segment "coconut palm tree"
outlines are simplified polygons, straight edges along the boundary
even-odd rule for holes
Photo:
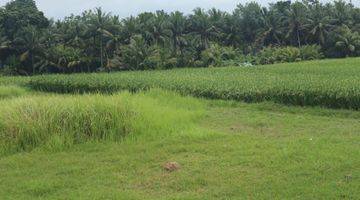
[[[331,20],[330,16],[325,15],[323,8],[321,4],[318,3],[310,7],[310,13],[306,20],[306,24],[303,26],[307,29],[308,35],[307,37],[309,38],[311,37],[314,41],[320,45],[324,45],[326,37],[330,30],[332,29]]]
[[[7,53],[8,55],[10,48],[11,50],[11,41],[6,38],[8,37],[0,35],[0,68],[1,68],[3,64],[2,62],[5,58],[6,60]],[[0,34],[2,33],[0,30]]]
[[[36,74],[35,64],[35,60],[36,58],[41,56],[44,50],[44,45],[46,38],[43,37],[41,30],[33,26],[28,26],[23,29],[14,40],[14,45],[17,50],[21,52],[20,55],[20,61],[24,62],[28,60],[30,60],[30,64],[32,69],[32,74]]]
[[[67,45],[74,46],[72,47],[80,48],[84,47],[85,43],[84,38],[85,38],[85,34],[88,27],[86,25],[79,16],[73,16],[72,14],[72,16],[65,18],[65,22],[61,23],[58,23],[57,27],[59,32],[60,38],[62,35],[63,42]]]
[[[334,3],[333,9],[331,11],[332,17],[332,23],[338,26],[345,25],[352,25],[351,15],[352,5],[342,0],[335,0]]]
[[[171,37],[171,41],[173,48],[173,54],[176,55],[178,48],[184,45],[185,44],[186,44],[185,36],[186,30],[186,18],[181,12],[175,11],[177,12],[172,12],[169,17],[169,29],[171,34],[170,39]],[[180,48],[180,52],[182,49]]]
[[[352,32],[350,28],[345,25],[343,25],[340,29],[338,35],[337,33],[337,38],[336,47],[340,49],[345,55],[346,56],[351,56],[356,55],[357,52],[360,52],[360,34],[357,32]]]
[[[283,35],[283,31],[282,22],[284,18],[278,13],[274,10],[269,11],[268,9],[264,8],[262,10],[262,18],[264,26],[263,27],[260,31],[256,40],[256,44],[261,46],[266,45],[272,44],[276,44],[280,45],[282,42]]]
[[[131,40],[132,37],[138,34],[140,34],[140,29],[139,24],[136,18],[132,16],[127,18],[126,18],[122,20],[121,25],[120,34],[122,38],[122,42],[125,44],[129,44]]]
[[[152,37],[156,45],[159,45],[164,46],[165,43],[167,38],[171,35],[171,32],[169,28],[170,24],[169,19],[168,21],[169,15],[167,14],[163,11],[157,11],[155,14],[153,25],[151,32]]]
[[[299,47],[301,46],[301,32],[303,31],[304,27],[306,9],[305,5],[300,2],[294,2],[286,12],[286,17],[285,22],[288,27],[288,30],[286,36],[290,41],[290,42],[294,40],[294,37],[296,42]]]
[[[210,38],[217,35],[217,31],[215,27],[211,22],[209,14],[205,12],[201,9],[197,7],[192,15],[190,15],[189,19],[190,27],[189,27],[191,32],[200,38],[200,42],[203,49],[208,49],[209,45]]]
[[[89,29],[88,29],[93,35],[98,37],[99,38],[100,58],[100,67],[103,68],[104,66],[104,31],[108,31],[111,25],[111,17],[110,13],[103,12],[101,8],[96,8],[94,13],[93,13],[89,16],[91,17],[88,25]]]
[[[221,43],[222,43],[227,46],[240,47],[242,43],[242,35],[238,33],[240,33],[240,27],[238,24],[239,21],[236,16],[235,16],[231,14],[225,14],[223,22],[223,27],[221,28],[220,37]]]

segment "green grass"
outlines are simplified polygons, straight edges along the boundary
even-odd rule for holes
[[[23,86],[28,84],[30,80],[30,77],[20,76],[1,76],[0,74],[0,86],[5,86],[12,85]]]
[[[351,59],[328,60],[245,68],[182,69],[165,71],[130,72],[107,74],[56,75],[27,78],[0,78],[0,199],[191,199],[360,199],[360,112],[352,109],[360,109],[360,75],[359,57]],[[177,162],[182,166],[179,170],[172,172],[165,171],[162,166],[169,161]],[[64,93],[84,92],[87,94],[49,94],[22,88],[26,86],[41,91]],[[303,107],[291,107],[283,104],[300,105],[310,105]],[[322,107],[345,108],[333,110]],[[258,103],[246,104],[238,100]],[[200,97],[182,96],[178,93]]]
[[[28,92],[25,88],[22,88],[18,86],[1,86],[0,84],[0,100],[2,99],[14,97],[18,97],[24,95]]]
[[[49,151],[45,148],[37,148],[31,152],[24,152],[0,157],[0,199],[357,199],[360,195],[360,154],[359,147],[360,113],[356,111],[290,107],[269,103],[248,104],[228,101],[196,99],[189,97],[181,97],[173,93],[156,90],[147,93],[131,94],[126,93],[108,97],[102,95],[66,96],[50,95],[48,99],[59,103],[65,101],[60,106],[73,106],[71,102],[86,99],[91,109],[97,100],[105,101],[104,105],[119,107],[116,99],[121,98],[129,100],[130,106],[135,104],[144,120],[137,123],[139,128],[137,134],[125,136],[121,142],[84,141],[80,144],[57,151]],[[162,165],[169,161],[175,161],[181,164],[181,169],[171,173],[162,169]],[[46,97],[20,97],[17,101],[21,102],[28,98],[34,101]]]
[[[50,92],[66,93],[73,92],[112,92],[122,90],[136,91],[151,88],[160,88],[175,91],[184,94],[215,99],[236,100],[251,102],[271,101],[285,104],[298,105],[319,106],[335,108],[360,109],[360,73],[359,58],[349,58],[347,59],[312,61],[288,64],[280,64],[264,66],[250,67],[232,67],[222,68],[180,69],[164,71],[126,72],[107,74],[87,74],[65,75],[39,76],[31,79],[29,86],[33,89]]]
[[[185,129],[192,124],[192,120],[196,117],[200,117],[201,106],[196,107],[193,99],[189,99],[185,100],[178,95],[163,91],[153,90],[145,94],[141,93],[132,95],[128,93],[109,95],[85,95],[81,96],[71,95],[38,95],[0,101],[0,153],[7,154],[22,151],[30,151],[37,147],[44,147],[48,150],[59,149],[88,141],[121,141],[124,137],[130,135],[135,138],[138,134],[146,132],[148,138],[153,134],[167,135],[180,128]],[[181,109],[175,107],[186,104],[193,106],[187,108]],[[182,98],[180,102],[176,99]]]

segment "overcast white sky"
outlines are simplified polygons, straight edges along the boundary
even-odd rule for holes
[[[226,11],[232,11],[238,3],[245,3],[250,1],[248,0],[35,0],[40,10],[44,12],[47,17],[58,19],[71,14],[71,13],[78,14],[85,10],[92,9],[96,7],[102,7],[106,11],[120,16],[121,17],[126,17],[131,15],[135,15],[141,12],[161,10],[170,11],[178,10],[187,13],[191,12],[194,8],[199,7],[207,9],[214,7]],[[270,2],[274,2],[277,0],[255,0],[263,5],[266,5]],[[0,0],[0,6],[4,5],[10,0]],[[352,0],[356,5],[360,7],[360,0]],[[332,0],[321,0],[324,2],[328,2]]]

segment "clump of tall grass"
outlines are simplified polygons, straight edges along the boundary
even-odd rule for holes
[[[0,86],[0,100],[3,99],[11,97],[15,97],[24,95],[27,92],[26,89],[16,86]]]
[[[92,96],[64,96],[20,98],[10,101],[5,101],[1,102],[0,126],[1,138],[4,150],[17,151],[23,150],[27,151],[39,146],[45,145],[50,147],[53,146],[68,146],[88,140],[105,139],[118,139],[129,132],[128,120],[131,120],[131,114],[120,99],[111,97],[107,98],[97,95]]]
[[[11,100],[0,101],[0,153],[5,154],[23,151],[30,151],[38,147],[43,147],[46,149],[62,149],[80,143],[91,141],[122,141],[126,136],[157,137],[175,133],[175,132],[180,134],[190,126],[199,116],[201,108],[200,104],[197,104],[195,99],[182,97],[173,93],[156,90],[145,93],[131,94],[126,92],[112,95],[102,95],[98,94],[90,95],[55,95],[22,97]],[[173,103],[170,98],[174,99]],[[178,105],[182,105],[180,109]]]

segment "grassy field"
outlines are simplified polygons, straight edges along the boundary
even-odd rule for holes
[[[0,100],[3,99],[12,97],[16,97],[25,95],[27,92],[28,91],[24,88],[16,86],[1,86],[0,84]]]
[[[36,77],[30,80],[29,86],[34,89],[43,91],[64,93],[73,92],[112,92],[122,90],[128,90],[133,91],[151,88],[161,88],[195,96],[215,99],[236,100],[251,102],[271,101],[285,104],[298,105],[320,106],[332,108],[341,108],[360,109],[360,71],[360,58],[348,58],[350,59],[327,60],[304,62],[289,64],[280,64],[268,66],[215,68],[183,69],[164,71],[127,72],[107,74],[89,74],[42,76]]]
[[[99,81],[107,75],[101,73],[97,79],[95,75],[82,75],[38,77],[20,81],[20,86],[5,86],[17,84],[12,78],[0,79],[0,137],[0,199],[160,199],[358,199],[360,195],[360,111],[348,109],[327,109],[315,105],[302,107],[279,104],[269,101],[249,104],[232,100],[193,98],[194,93],[182,92],[191,96],[184,96],[172,91],[153,89],[136,93],[118,92],[119,86],[114,86],[113,94],[58,94],[35,91],[21,86],[45,81],[59,83],[57,93],[71,91],[61,89],[66,78],[69,88],[77,76],[85,89],[92,79],[95,90],[86,89],[82,91],[95,91],[107,86]],[[227,75],[230,79],[223,79],[224,86],[235,75],[244,76],[239,71],[249,74],[266,74],[283,79],[287,76],[286,65],[276,65],[269,68],[262,67],[256,68],[188,69],[171,71],[139,72],[136,78],[136,72],[110,75],[111,83],[119,84],[129,75],[129,79],[150,81],[161,75],[164,81],[188,71],[189,81],[206,71],[214,83],[216,74]],[[296,78],[309,76],[326,82],[328,77],[338,80],[357,80],[358,69],[355,58],[345,60],[323,61],[299,63],[287,66]],[[162,167],[167,161],[180,163],[180,168],[172,173]],[[338,84],[346,89],[351,86]],[[206,75],[200,80],[206,80]],[[94,78],[86,80],[87,76]]]

